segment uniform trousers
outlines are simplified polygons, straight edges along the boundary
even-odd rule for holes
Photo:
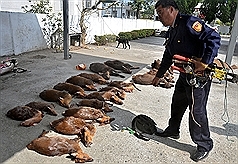
[[[193,86],[189,85],[188,81],[189,79],[188,74],[186,74],[180,73],[180,75],[175,85],[175,90],[173,94],[171,106],[171,116],[169,120],[169,125],[166,129],[166,131],[169,131],[173,133],[179,133],[180,126],[182,118],[188,106],[190,111],[189,116],[189,129],[191,138],[194,143],[197,144],[197,149],[203,151],[210,151],[213,147],[213,142],[211,138],[210,139],[210,134],[208,122],[206,106],[211,85],[211,80],[208,81],[203,88],[196,88]]]

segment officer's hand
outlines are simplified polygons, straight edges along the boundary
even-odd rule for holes
[[[154,86],[158,86],[160,82],[164,81],[163,80],[162,78],[156,77],[152,80],[152,85]]]
[[[208,65],[203,63],[200,61],[194,60],[196,59],[191,59],[191,61],[194,65],[195,67],[194,71],[195,73],[204,71],[207,67]]]

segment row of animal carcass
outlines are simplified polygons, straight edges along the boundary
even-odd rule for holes
[[[79,145],[78,141],[80,140],[86,147],[91,145],[96,129],[93,122],[97,122],[101,125],[107,124],[114,120],[105,114],[107,112],[112,112],[112,110],[107,102],[108,101],[118,104],[122,104],[127,92],[132,92],[134,88],[133,83],[126,83],[122,81],[115,81],[109,82],[97,73],[81,73],[67,79],[65,82],[56,84],[53,88],[42,91],[39,95],[43,100],[50,102],[56,102],[60,105],[67,108],[69,108],[62,113],[63,117],[49,123],[53,130],[62,134],[78,135],[78,139],[70,139],[58,136],[47,136],[48,132],[44,131],[39,137],[30,142],[27,146],[28,150],[33,150],[41,154],[49,156],[54,156],[58,155],[75,153],[77,154],[71,158],[76,162],[86,162],[94,160],[90,156],[83,152]],[[23,121],[20,125],[25,126],[31,126],[40,122],[44,116],[44,112],[51,115],[57,115],[54,104],[53,103],[37,102],[31,102],[23,106],[18,106],[8,111],[6,115],[10,118]],[[98,92],[95,83],[102,84],[107,84],[107,87],[101,88]],[[81,100],[75,104],[71,104],[72,98],[80,98]],[[93,92],[86,94],[85,90]]]

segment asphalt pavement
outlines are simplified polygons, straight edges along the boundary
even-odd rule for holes
[[[33,101],[44,101],[39,98],[39,93],[45,89],[51,88],[59,82],[63,82],[71,76],[76,75],[82,72],[90,72],[89,68],[89,64],[93,62],[103,62],[107,60],[117,59],[141,67],[137,70],[133,70],[133,74],[123,74],[126,78],[115,77],[111,77],[111,80],[121,80],[127,82],[131,81],[132,76],[136,74],[141,74],[150,70],[150,65],[154,60],[162,58],[164,48],[162,45],[165,39],[158,37],[147,38],[131,41],[131,49],[115,48],[116,43],[103,46],[88,45],[87,49],[83,49],[78,47],[71,47],[70,53],[73,57],[67,60],[63,59],[63,53],[56,53],[51,50],[43,50],[26,53],[13,57],[18,60],[18,67],[28,70],[22,73],[10,73],[0,77],[0,117],[1,121],[0,148],[0,163],[7,164],[19,163],[23,164],[30,163],[73,163],[66,155],[53,157],[48,157],[27,149],[26,145],[38,136],[43,130],[52,130],[48,123],[62,117],[61,113],[67,109],[55,104],[59,116],[52,116],[46,115],[40,123],[31,127],[25,127],[19,126],[20,121],[11,120],[5,116],[7,111],[19,105],[23,105]],[[93,163],[165,163],[195,163],[190,159],[190,155],[196,150],[196,146],[191,140],[188,127],[188,121],[189,111],[187,110],[183,118],[181,125],[181,135],[180,139],[176,140],[168,138],[160,138],[151,134],[149,142],[137,138],[126,130],[122,131],[123,127],[130,127],[132,119],[139,114],[145,114],[152,118],[157,124],[157,128],[162,130],[167,127],[168,121],[170,114],[170,104],[174,88],[167,89],[148,85],[136,85],[141,91],[135,90],[131,93],[127,93],[123,105],[112,105],[113,112],[107,114],[116,119],[111,124],[103,126],[95,125],[97,129],[92,146],[87,148],[80,144],[82,150],[94,159]],[[207,105],[210,131],[214,143],[214,147],[207,158],[199,163],[237,163],[237,148],[238,128],[237,109],[238,91],[237,84],[223,81],[221,82],[215,80],[212,84],[209,100]],[[218,57],[224,61],[227,41],[224,44],[219,51]],[[86,70],[82,71],[76,70],[75,66],[82,63],[86,64]],[[237,55],[234,55],[231,64],[238,64]],[[175,81],[179,74],[174,73]],[[1,61],[7,57],[0,57]],[[60,135],[52,132],[52,135]],[[103,86],[97,85],[98,89]],[[79,101],[74,98],[73,102]]]

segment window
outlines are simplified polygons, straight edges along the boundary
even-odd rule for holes
[[[86,0],[86,8],[91,8],[91,0]]]

